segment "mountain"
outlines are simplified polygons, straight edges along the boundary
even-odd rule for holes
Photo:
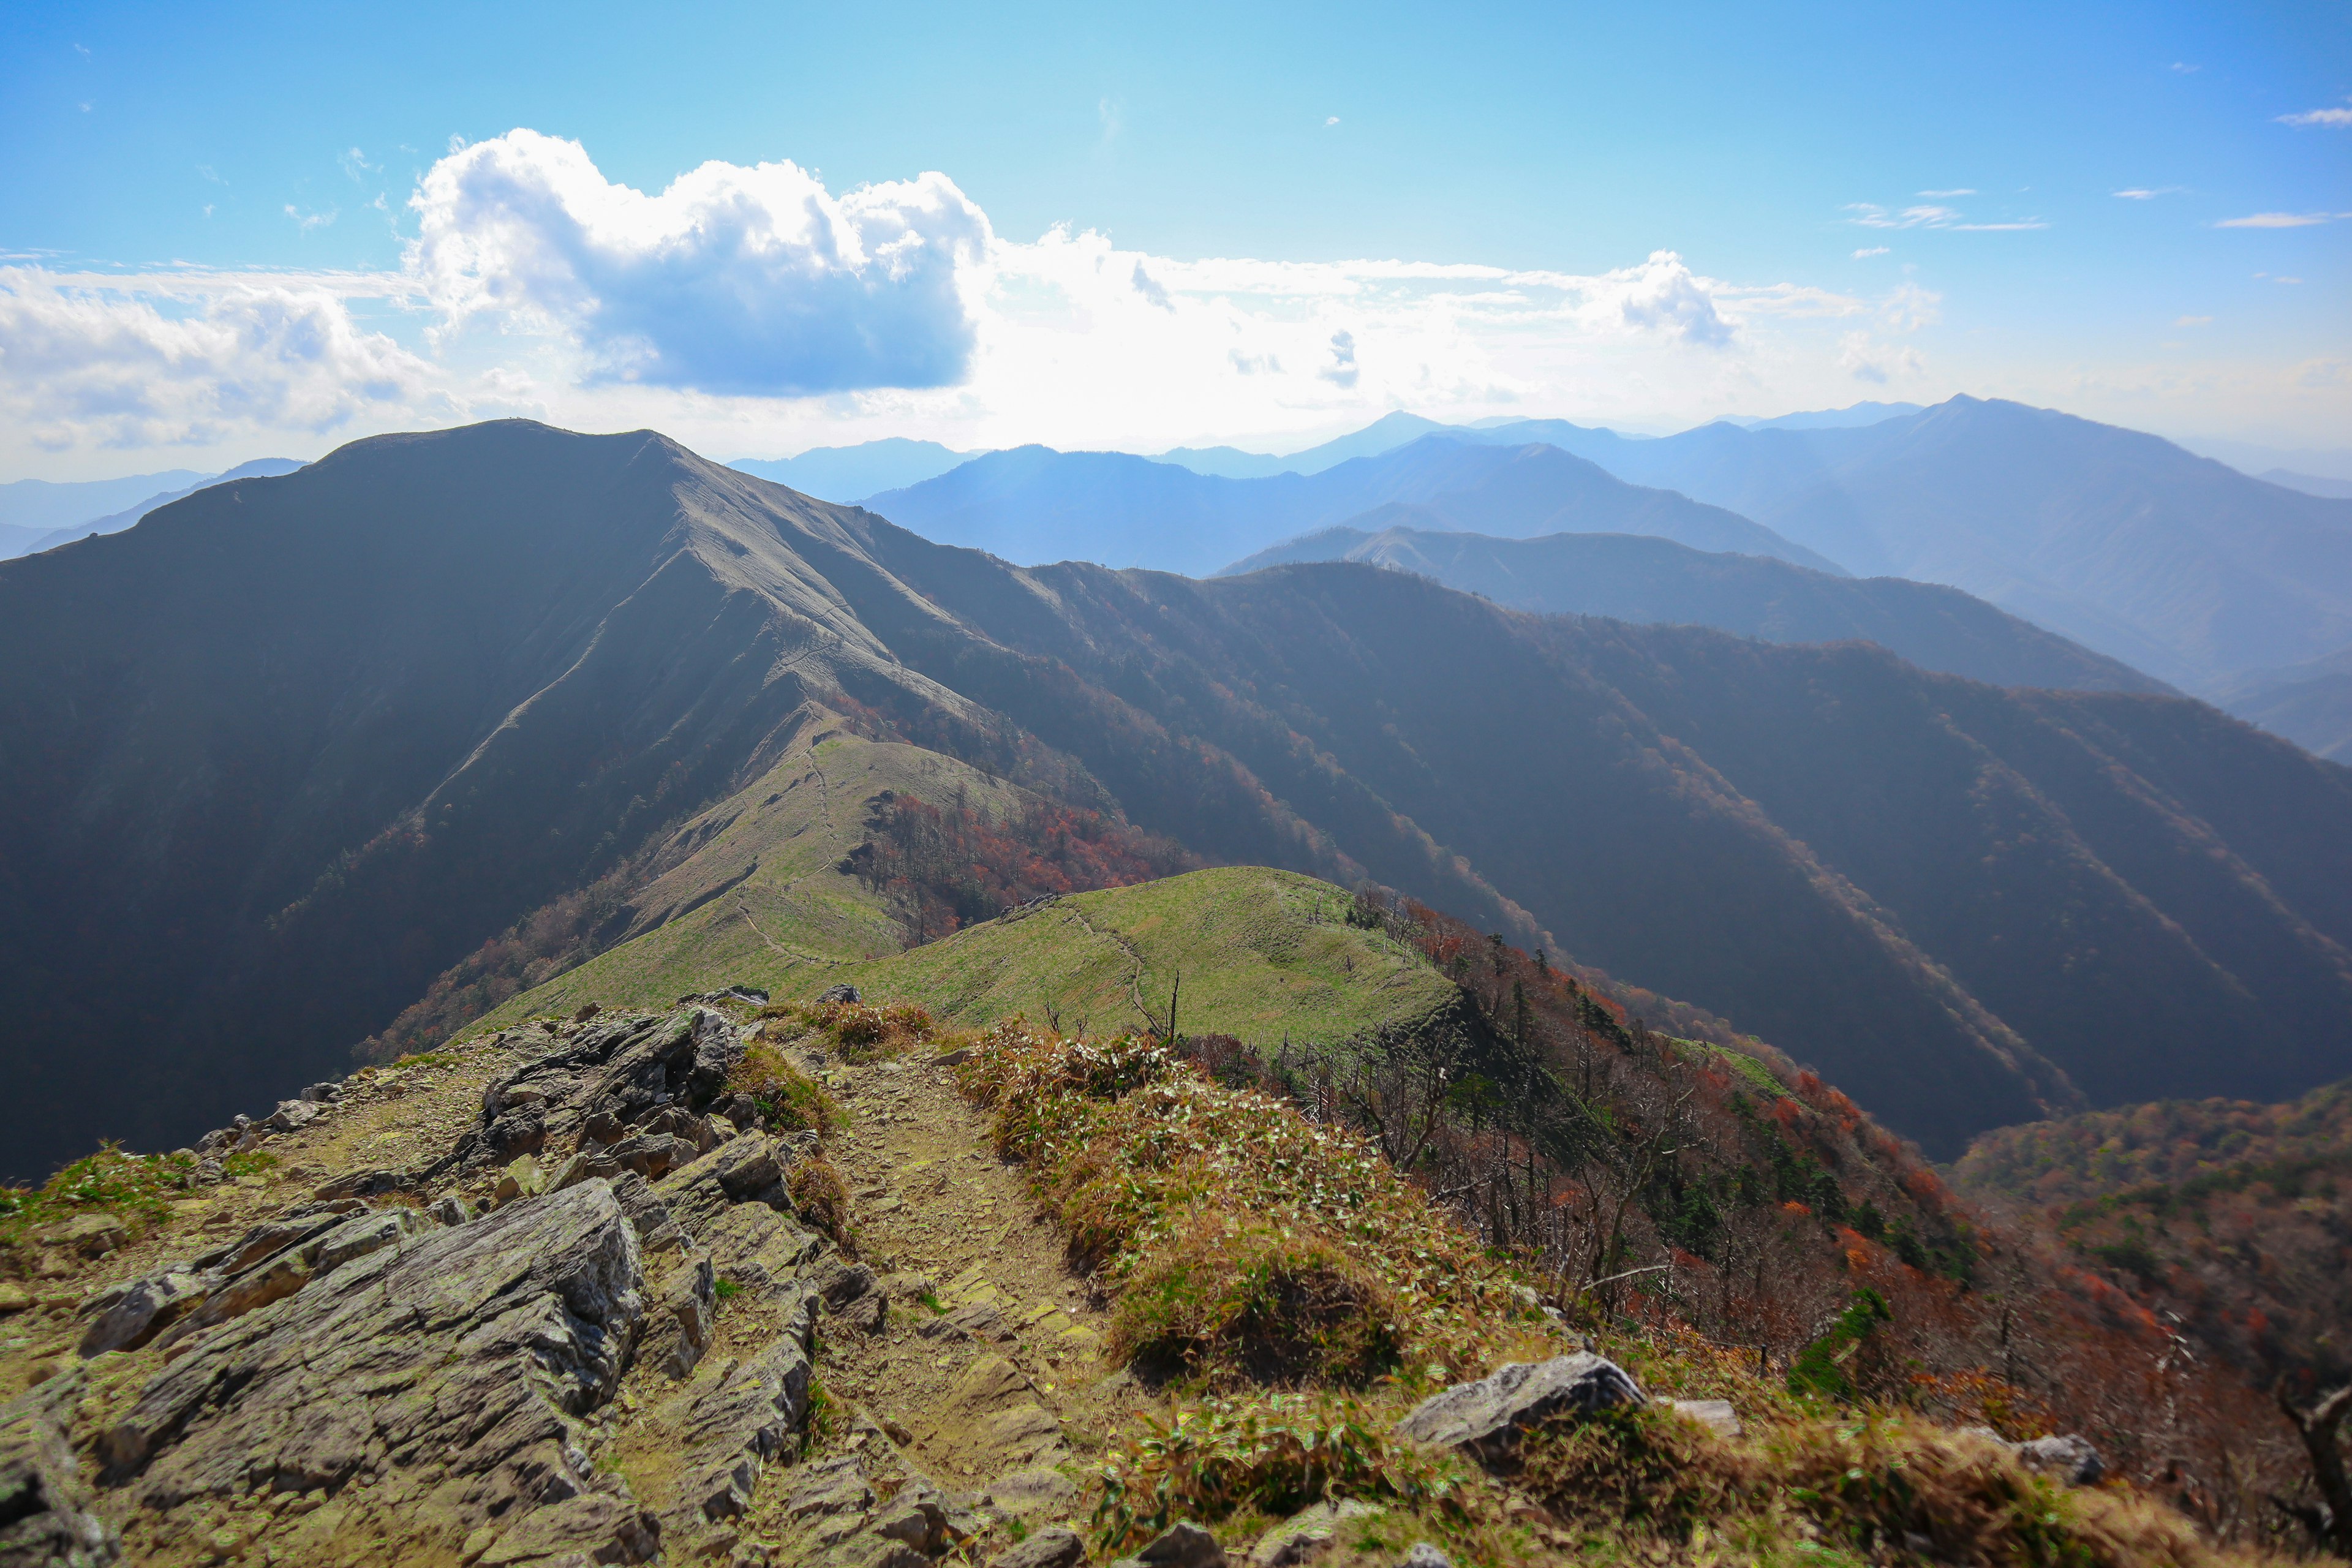
[[[1771,418],[1735,418],[1723,421],[1744,428],[1803,429],[1858,427],[1878,423],[1887,418],[1921,412],[1921,405],[1908,403],[1864,402],[1839,409],[1793,413]]]
[[[2352,479],[2327,478],[2300,473],[2284,468],[2273,468],[2254,476],[2264,481],[2311,495],[2333,499],[2352,499]]]
[[[1780,644],[1872,640],[1922,668],[2004,686],[2152,693],[2169,690],[2155,680],[1955,589],[1891,578],[1842,578],[1766,557],[1697,551],[1664,539],[1603,533],[1560,534],[1511,541],[1417,526],[1443,522],[1428,509],[1391,502],[1346,525],[1318,531],[1247,558],[1222,574],[1234,574],[1291,562],[1350,560],[1413,572],[1512,608],[1707,626]]]
[[[848,504],[882,491],[903,488],[949,471],[977,454],[957,451],[933,442],[889,437],[843,447],[817,447],[786,459],[738,458],[728,466],[821,499]]]
[[[208,478],[194,471],[175,469],[104,480],[58,483],[29,479],[0,485],[0,560],[44,547],[35,542],[54,531],[114,513],[144,499],[180,491]]]
[[[1654,440],[1635,440],[1550,421],[1481,431],[1479,439],[1548,442],[1584,457],[1632,483],[1664,487],[1738,512],[1863,575],[1896,575],[1957,586],[2070,638],[2191,690],[2242,670],[2291,665],[2330,653],[2352,640],[2352,501],[2313,497],[2251,478],[2156,437],[2019,404],[1958,397],[1933,408],[1855,428],[1744,430],[1723,423]]]
[[[867,738],[913,747],[1100,822],[1087,857],[1150,858],[1130,829],[1214,861],[1380,884],[1504,937],[1672,996],[1780,1045],[1936,1152],[1990,1126],[2153,1094],[2285,1096],[2344,1075],[2352,973],[2352,773],[2180,698],[2007,690],[1924,672],[1869,646],[1780,647],[1698,629],[1523,615],[1405,574],[1334,562],[1204,582],[1075,563],[1027,571],[709,463],[650,433],[591,437],[504,423],[353,443],[295,474],[203,489],[131,529],[0,566],[0,1008],[15,1023],[1,1059],[20,1110],[12,1165],[42,1169],[106,1134],[160,1148],[317,1076],[432,993],[505,986],[661,919],[815,900],[782,947],[875,932],[896,883],[803,877],[773,834],[877,808],[835,800],[828,767],[775,774],[832,712]],[[775,817],[728,826],[730,800]]]
[[[2318,756],[2352,764],[2352,646],[2332,655],[2285,668],[2243,672],[2218,683],[2210,692],[2211,700],[2230,712],[2297,742]]]
[[[136,525],[148,512],[212,485],[247,478],[279,477],[302,468],[301,461],[278,458],[256,459],[215,476],[200,477],[194,484],[152,495],[116,513],[53,529],[34,538],[21,553],[32,553],[82,538],[120,531]]]
[[[993,453],[919,486],[870,498],[872,509],[935,540],[979,548],[1020,563],[1076,558],[1204,574],[1296,532],[1343,521],[1387,501],[1423,504],[1458,528],[1517,537],[1567,530],[1655,534],[1704,549],[1772,555],[1831,572],[1835,564],[1735,514],[1667,492],[1625,484],[1585,461],[1548,447],[1465,443],[1448,434],[1424,437],[1379,456],[1352,458],[1316,474],[1233,479],[1200,475],[1175,465],[1115,453],[1060,453],[1039,446]]]
[[[1316,474],[1353,458],[1378,456],[1425,436],[1451,428],[1439,422],[1402,411],[1394,411],[1357,431],[1286,456],[1250,453],[1229,447],[1204,448],[1173,448],[1158,455],[1155,460],[1175,464],[1205,475],[1238,479],[1262,478],[1282,473]]]

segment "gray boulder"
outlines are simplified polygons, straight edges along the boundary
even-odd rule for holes
[[[1149,1568],[1226,1568],[1229,1560],[1213,1535],[1204,1528],[1189,1521],[1177,1521],[1140,1549],[1132,1561]]]
[[[711,1521],[745,1513],[763,1465],[783,1448],[806,1410],[810,1366],[805,1342],[787,1332],[748,1361],[705,1367],[686,1389],[657,1410],[656,1418],[684,1479],[679,1494],[667,1510],[682,1522],[698,1515]]]
[[[1639,1407],[1647,1401],[1632,1378],[1613,1363],[1588,1352],[1579,1352],[1538,1363],[1507,1363],[1485,1379],[1454,1386],[1423,1402],[1397,1424],[1400,1434],[1416,1441],[1459,1449],[1492,1470],[1516,1464],[1521,1436],[1529,1428],[1559,1414],[1589,1414],[1622,1406]]]
[[[83,1373],[78,1368],[53,1377],[0,1406],[0,1564],[68,1568],[103,1568],[119,1561],[120,1541],[114,1529],[97,1515],[68,1437],[68,1425],[84,1391]]]
[[[2069,1434],[2042,1437],[2016,1445],[2013,1451],[2024,1466],[2069,1486],[2082,1487],[2096,1485],[2104,1475],[2104,1462],[2093,1445],[2079,1435]]]
[[[110,1352],[138,1349],[202,1303],[221,1280],[215,1276],[172,1270],[135,1280],[89,1325],[79,1345],[79,1353],[85,1359]]]
[[[611,1398],[646,1313],[636,1234],[605,1184],[591,1183],[354,1258],[306,1288],[203,1334],[143,1387],[131,1409],[100,1439],[109,1483],[131,1489],[131,1501],[160,1513],[202,1499],[228,1499],[259,1488],[335,1494],[302,1527],[388,1538],[416,1560],[455,1557],[470,1536],[493,1526],[501,1542],[523,1531],[542,1556],[577,1551],[603,1561],[641,1561],[656,1545],[652,1524],[618,1482],[588,1468],[572,1422]]]

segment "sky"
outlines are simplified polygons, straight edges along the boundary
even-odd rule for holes
[[[69,479],[322,452],[358,436],[519,415],[588,431],[654,426],[722,459],[904,435],[958,447],[1296,448],[1403,407],[1438,419],[1551,416],[1643,431],[1874,400],[2007,396],[2143,429],[2304,447],[2352,447],[2352,7],[2345,5],[1257,6],[402,5],[31,5],[0,6],[0,479]]]

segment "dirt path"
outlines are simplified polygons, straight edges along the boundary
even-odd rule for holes
[[[926,1481],[974,1513],[1084,1528],[1079,1492],[1086,1465],[1114,1435],[1160,1404],[1123,1370],[1104,1364],[1107,1315],[1087,1278],[1068,1266],[1060,1237],[1030,1194],[1023,1173],[993,1152],[983,1116],[956,1093],[950,1070],[919,1057],[856,1067],[809,1055],[803,1064],[823,1076],[850,1114],[851,1127],[829,1139],[828,1152],[852,1192],[860,1257],[883,1280],[890,1303],[880,1329],[867,1333],[835,1317],[824,1320],[816,1374],[840,1412],[800,1466],[763,1488],[743,1534],[772,1545],[780,1562],[806,1558],[825,1519],[810,1489],[834,1473],[828,1461],[851,1457],[878,1492]]]

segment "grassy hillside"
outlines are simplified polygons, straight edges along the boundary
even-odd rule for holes
[[[481,1022],[483,1031],[593,1000],[606,1006],[650,1005],[731,984],[753,984],[782,997],[805,998],[844,981],[879,1000],[916,1003],[961,1026],[981,1026],[1020,1013],[1108,1034],[1142,1027],[1166,1015],[1173,989],[1185,1034],[1229,1034],[1252,1044],[1341,1040],[1381,1023],[1412,1026],[1456,1005],[1456,988],[1417,952],[1387,935],[1346,925],[1347,893],[1311,877],[1262,868],[1224,868],[1058,899],[965,929],[922,948],[875,955],[888,941],[887,918],[865,887],[831,866],[858,840],[853,817],[847,837],[829,840],[832,859],[795,879],[769,869],[782,856],[720,896],[503,1005]],[[919,788],[926,781],[902,777],[928,755],[903,746],[860,742],[830,753],[835,782],[855,775],[862,801],[884,787]],[[737,857],[724,851],[694,872],[705,885]],[[870,938],[862,954],[845,943]]]
[[[1024,799],[1024,792],[940,753],[899,742],[873,741],[821,720],[806,728],[779,762],[751,785],[687,822],[671,841],[682,858],[633,897],[627,938],[585,963],[506,1001],[480,1021],[480,1030],[495,1030],[534,1013],[571,1011],[590,999],[607,1006],[662,1006],[685,994],[741,983],[789,993],[812,993],[835,982],[842,963],[898,952],[901,931],[880,895],[840,865],[863,840],[872,804],[885,792],[938,799],[961,793],[977,809],[1001,815]]]
[[[1069,897],[962,931],[937,942],[877,962],[844,966],[838,976],[886,999],[915,1002],[961,1025],[980,1026],[1022,1012],[1042,1022],[1050,1012],[1072,1028],[1112,1033],[1165,1020],[1173,990],[1184,1034],[1229,1034],[1253,1045],[1276,1043],[1286,1034],[1303,1041],[1341,1040],[1381,1023],[1412,1026],[1455,1005],[1456,988],[1418,952],[1388,936],[1347,926],[1348,894],[1314,878],[1265,868],[1224,868]],[[787,976],[783,988],[802,995],[821,987],[817,975]]]

